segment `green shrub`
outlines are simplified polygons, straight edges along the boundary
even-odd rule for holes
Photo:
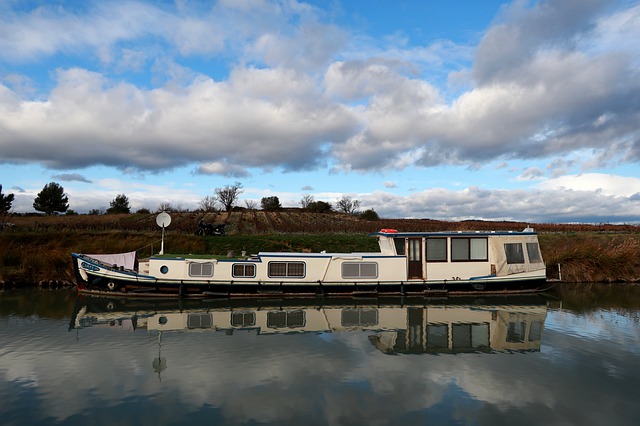
[[[361,213],[359,217],[361,220],[365,220],[370,221],[379,220],[379,216],[378,215],[375,211],[374,209],[368,209]]]

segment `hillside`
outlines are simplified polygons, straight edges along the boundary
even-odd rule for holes
[[[334,212],[328,213],[313,213],[293,208],[276,211],[250,210],[240,209],[236,211],[207,213],[199,212],[186,212],[170,213],[172,220],[167,232],[191,234],[195,232],[201,219],[209,223],[225,223],[228,235],[253,235],[281,233],[296,233],[319,234],[333,233],[364,234],[387,228],[408,232],[424,231],[469,230],[522,230],[529,225],[539,232],[640,232],[640,226],[601,224],[597,225],[575,224],[540,224],[521,222],[502,221],[498,222],[474,220],[455,222],[426,219],[383,219],[372,221],[361,220],[356,216]],[[7,218],[15,230],[28,231],[63,230],[108,231],[112,230],[125,231],[156,232],[158,228],[155,219],[158,214],[147,214],[45,216],[35,215],[15,215]]]

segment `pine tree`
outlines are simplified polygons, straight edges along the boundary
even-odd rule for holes
[[[33,206],[35,210],[46,213],[47,215],[51,215],[55,212],[66,212],[69,207],[68,198],[64,193],[64,188],[55,182],[51,182],[45,186],[37,195],[34,201]]]
[[[130,213],[130,209],[128,197],[124,194],[118,194],[115,199],[110,202],[110,208],[106,210],[108,214],[126,214]]]
[[[2,193],[2,186],[0,183],[0,213],[7,213],[10,211],[15,197],[14,194],[10,194],[4,195]]]

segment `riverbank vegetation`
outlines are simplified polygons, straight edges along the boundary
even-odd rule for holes
[[[203,212],[172,213],[172,222],[166,230],[165,252],[188,254],[204,254],[227,255],[230,251],[239,254],[243,251],[250,254],[261,251],[344,252],[377,250],[377,241],[366,234],[386,227],[404,231],[487,230],[521,230],[530,225],[539,232],[541,250],[547,265],[561,265],[561,280],[569,282],[640,282],[640,227],[631,225],[533,224],[514,222],[464,221],[452,222],[423,219],[391,219],[363,220],[353,215],[337,213],[312,213],[297,209],[284,209],[276,211],[238,209],[230,212]],[[57,215],[55,216],[25,215],[7,217],[8,226],[0,233],[0,280],[5,286],[40,283],[73,283],[70,252],[93,253],[125,252],[136,250],[140,259],[159,252],[161,231],[155,221],[156,214]],[[199,237],[194,234],[200,220],[226,224],[226,236]]]

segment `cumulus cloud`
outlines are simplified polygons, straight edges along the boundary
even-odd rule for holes
[[[617,176],[599,173],[586,173],[578,175],[566,175],[554,178],[541,182],[538,186],[543,189],[549,190],[558,189],[567,189],[577,191],[601,191],[602,195],[620,197],[631,197],[640,191],[640,179],[632,177]]]
[[[623,223],[636,222],[640,214],[640,205],[634,197],[640,190],[640,179],[600,175],[595,174],[555,179],[539,182],[536,189],[520,190],[506,190],[486,189],[474,186],[458,190],[450,190],[442,188],[433,188],[404,196],[381,191],[365,194],[355,194],[356,198],[361,201],[362,208],[375,208],[381,217],[397,217],[398,211],[402,217],[442,219],[455,221],[479,218],[490,220],[505,220],[528,221],[534,223],[558,223],[573,222],[596,223],[608,222],[613,223]]]
[[[521,175],[517,179],[524,180],[537,180],[544,176],[544,171],[540,169],[537,167],[532,167],[523,171]]]
[[[212,162],[208,163],[202,164],[198,167],[197,172],[203,174],[217,174],[225,176],[234,177],[245,177],[249,176],[248,171],[244,168],[232,165],[225,162]]]
[[[593,149],[594,160],[587,160],[585,167],[595,167],[603,157],[629,161],[636,151],[629,141],[638,140],[637,122],[640,118],[637,108],[632,108],[629,99],[640,99],[640,77],[637,71],[638,52],[630,49],[603,50],[580,50],[581,45],[571,40],[590,40],[598,44],[614,26],[597,23],[604,6],[599,0],[584,3],[544,1],[532,6],[517,2],[505,9],[503,18],[488,30],[478,47],[473,67],[476,86],[446,104],[437,92],[428,93],[419,88],[425,81],[408,79],[401,85],[402,76],[389,67],[382,68],[379,59],[377,65],[336,63],[328,71],[328,88],[334,90],[344,85],[343,92],[352,97],[368,96],[368,102],[359,110],[363,124],[361,131],[336,148],[336,157],[351,168],[369,170],[392,164],[400,152],[424,148],[424,154],[416,160],[416,164],[428,167],[440,164],[479,163],[502,158],[548,158],[587,148]],[[625,28],[632,28],[631,22],[640,23],[635,8],[615,20],[625,22]],[[386,80],[402,102],[393,102],[394,96],[385,96]],[[371,87],[369,80],[376,81],[378,85]]]
[[[320,10],[303,4],[270,2],[236,5],[224,1],[210,9],[182,4],[175,11],[137,2],[87,8],[83,14],[63,9],[44,8],[5,16],[5,25],[13,29],[0,38],[4,60],[26,60],[76,49],[100,51],[104,62],[110,62],[113,50],[119,50],[118,68],[139,69],[147,60],[142,49],[128,47],[120,50],[120,43],[141,41],[149,35],[160,39],[178,55],[205,55],[225,49],[225,41],[247,41],[242,58],[266,67],[238,64],[224,82],[173,64],[184,76],[151,90],[80,68],[58,69],[55,87],[44,101],[28,101],[5,85],[0,106],[5,114],[0,130],[7,147],[5,161],[38,161],[54,168],[82,167],[90,164],[129,165],[143,169],[170,168],[193,162],[205,164],[223,159],[237,169],[249,167],[282,167],[295,170],[322,167],[332,156],[339,169],[371,171],[383,168],[471,163],[503,158],[544,158],[586,148],[632,162],[636,151],[629,141],[637,137],[638,110],[627,100],[640,98],[640,79],[634,66],[638,53],[622,49],[614,51],[593,48],[613,43],[616,22],[633,35],[640,15],[637,7],[606,17],[604,1],[558,2],[547,0],[531,6],[520,1],[505,7],[499,19],[489,28],[477,48],[472,72],[477,85],[448,103],[441,92],[421,76],[420,66],[439,56],[420,54],[400,44],[386,50],[370,45],[373,56],[362,55],[337,61],[332,58],[348,52],[348,32],[324,21]],[[159,69],[170,70],[172,61],[160,58],[162,45],[155,45],[149,52],[164,64]],[[54,154],[64,145],[76,147],[66,159]],[[256,13],[268,14],[258,25],[247,25]],[[94,141],[98,148],[90,151],[81,146],[86,141]],[[230,21],[240,29],[235,34],[228,31]],[[397,160],[410,153],[411,165]],[[26,34],[25,40],[15,40],[11,34]]]
[[[12,101],[0,105],[3,115],[0,119],[1,146],[5,161],[24,162],[38,161],[52,168],[76,168],[99,164],[121,167],[130,166],[150,170],[166,169],[193,162],[208,163],[222,158],[238,167],[270,167],[276,165],[293,170],[314,167],[323,162],[322,145],[325,141],[344,138],[354,125],[354,118],[344,106],[317,97],[315,90],[304,77],[295,84],[296,75],[286,71],[243,70],[241,78],[232,77],[229,82],[219,83],[203,76],[177,91],[167,87],[150,90],[141,89],[129,84],[112,82],[100,74],[80,69],[58,71],[58,84],[47,102]],[[279,85],[280,91],[260,89]],[[9,90],[7,99],[13,98]]]

